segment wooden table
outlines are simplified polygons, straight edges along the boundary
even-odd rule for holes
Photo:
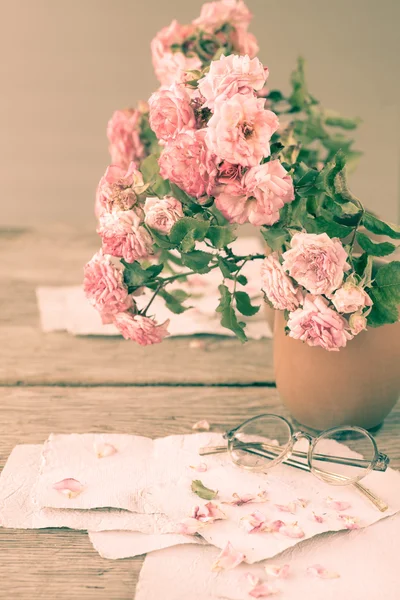
[[[0,230],[0,464],[4,464],[12,448],[20,443],[42,443],[50,432],[112,432],[138,434],[154,437],[170,434],[190,433],[193,422],[206,417],[219,430],[265,411],[287,415],[279,400],[274,384],[272,362],[272,344],[270,340],[252,341],[244,346],[234,339],[203,336],[201,344],[193,345],[190,338],[169,339],[157,346],[142,348],[121,339],[95,337],[77,338],[65,333],[43,334],[40,330],[35,294],[35,286],[76,284],[82,280],[82,266],[98,248],[98,239],[91,230],[56,227],[44,232],[25,230]],[[25,531],[0,529],[0,598],[45,600],[66,599],[132,600],[143,558],[112,561],[102,559],[92,548],[86,533],[66,530],[48,530]],[[399,438],[400,408],[399,403],[376,435],[380,449],[391,456],[392,466],[400,469],[400,442]]]

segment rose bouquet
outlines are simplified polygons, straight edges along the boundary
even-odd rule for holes
[[[168,323],[158,324],[151,310],[153,299],[159,294],[173,313],[186,311],[187,292],[179,288],[179,283],[217,269],[221,274],[220,301],[216,310],[221,316],[221,324],[246,341],[245,324],[240,315],[249,316],[258,312],[244,288],[247,282],[241,270],[248,261],[260,260],[265,301],[284,312],[289,336],[329,350],[338,350],[363,329],[397,321],[400,298],[400,263],[394,260],[375,270],[373,258],[391,255],[397,247],[391,241],[376,241],[376,235],[400,240],[400,227],[379,220],[347,189],[346,168],[357,156],[346,136],[335,131],[355,129],[358,120],[344,119],[325,110],[307,90],[302,60],[292,77],[292,93],[286,97],[280,91],[265,89],[269,71],[258,61],[256,40],[247,31],[251,15],[242,1],[226,0],[204,4],[200,17],[187,27],[175,22],[158,34],[152,44],[153,64],[162,85],[151,97],[141,123],[149,140],[145,150],[136,151],[144,134],[127,135],[124,118],[114,118],[119,125],[111,127],[112,164],[98,186],[97,201],[102,248],[85,267],[84,287],[90,302],[99,310],[104,323],[114,323],[123,336],[144,345],[159,342],[168,334]],[[238,224],[249,223],[261,231],[270,253],[236,256],[231,246],[236,237]],[[153,294],[145,303],[140,300],[146,287]]]

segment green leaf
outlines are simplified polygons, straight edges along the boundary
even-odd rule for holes
[[[267,97],[268,99],[269,100],[273,102],[280,102],[286,99],[284,97],[282,94],[279,90],[271,90],[268,95]]]
[[[291,95],[288,100],[294,109],[298,110],[302,110],[306,106],[309,96],[305,80],[304,67],[304,60],[301,56],[298,59],[297,69],[292,73],[291,78],[291,82],[293,90]]]
[[[289,232],[279,224],[277,224],[270,227],[262,227],[261,232],[264,238],[271,250],[276,251],[281,251],[282,247],[290,240]]]
[[[209,223],[192,217],[184,217],[177,222],[172,228],[169,235],[169,240],[177,246],[181,246],[185,252],[189,251],[195,247],[195,241],[203,241],[207,233],[209,227]]]
[[[164,235],[153,229],[150,229],[151,234],[153,239],[157,244],[159,247],[168,250],[175,248],[176,245],[169,241],[168,237]]]
[[[368,264],[368,254],[365,252],[358,257],[352,257],[352,262],[356,273],[359,277],[363,276]]]
[[[236,279],[238,283],[239,283],[244,286],[247,285],[248,281],[248,280],[244,275],[240,274],[241,275],[238,275]]]
[[[172,196],[178,200],[183,204],[189,204],[187,205],[196,204],[196,200],[190,196],[175,184],[174,183],[170,183],[171,192]]]
[[[209,500],[209,501],[213,499],[217,496],[218,492],[210,489],[204,486],[204,484],[199,480],[193,480],[191,485],[191,489],[196,495],[205,500]]]
[[[373,256],[378,256],[380,257],[392,254],[396,250],[396,246],[394,244],[387,242],[379,243],[375,243],[370,240],[368,236],[363,233],[357,232],[356,238],[358,243],[365,252]]]
[[[330,237],[345,238],[352,233],[352,228],[327,220],[323,217],[319,217],[313,218],[308,217],[304,219],[304,225],[308,233],[326,233]]]
[[[400,293],[400,261],[394,261],[379,268],[376,274],[373,285],[368,292],[374,304],[370,313],[367,318],[367,321],[370,326],[375,327],[388,323],[394,323],[398,321],[399,317]]]
[[[226,328],[234,332],[239,339],[243,342],[247,341],[247,337],[244,330],[244,324],[238,322],[235,312],[231,304],[232,302],[232,295],[229,290],[225,285],[221,284],[218,289],[219,289],[221,295],[220,299],[220,303],[216,310],[216,311],[221,313],[221,325]]]
[[[351,130],[356,129],[361,122],[361,119],[357,118],[352,119],[348,118],[344,118],[339,116],[328,116],[325,120],[325,124],[329,126],[338,127],[347,130]]]
[[[233,279],[232,272],[236,271],[238,268],[235,262],[225,259],[220,256],[219,255],[217,259],[218,261],[218,265],[224,277],[224,278]]]
[[[256,314],[260,309],[260,305],[254,307],[251,303],[251,300],[249,296],[246,292],[242,291],[238,291],[234,293],[234,297],[236,302],[236,307],[240,313],[246,316],[252,316]]]
[[[159,290],[159,294],[165,301],[167,308],[172,312],[176,314],[180,314],[184,312],[191,307],[186,307],[181,304],[187,297],[186,293],[184,298],[183,293],[182,295],[183,290],[177,290],[173,292],[169,293],[164,289]]]
[[[124,261],[123,263],[125,267],[124,274],[124,281],[128,287],[139,287],[156,278],[160,274],[164,267],[164,264],[150,266],[148,269],[143,269],[137,260],[133,263],[127,263]]]
[[[144,182],[147,183],[155,180],[159,174],[159,166],[157,156],[152,154],[147,157],[141,162],[140,166],[140,170],[143,176]]]
[[[189,268],[194,271],[198,273],[202,274],[206,273],[210,271],[209,262],[213,259],[214,255],[210,253],[198,250],[193,250],[193,251],[186,253],[181,254],[182,263]]]
[[[364,227],[371,232],[379,235],[383,235],[389,237],[393,239],[400,239],[400,226],[395,224],[385,222],[379,219],[372,214],[368,212],[364,213],[363,223]]]
[[[228,226],[210,226],[207,234],[207,238],[211,241],[215,248],[220,249],[227,246],[231,243],[237,238],[236,233],[236,227]]]
[[[373,307],[367,318],[368,325],[372,327],[378,327],[383,325],[396,323],[399,319],[398,309],[395,305],[386,303],[382,297],[379,289],[372,289],[368,291],[373,303]]]

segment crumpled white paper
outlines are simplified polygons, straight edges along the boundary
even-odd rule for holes
[[[192,335],[205,333],[232,336],[234,334],[220,325],[220,320],[215,310],[219,302],[218,285],[222,282],[218,269],[204,275],[193,275],[186,283],[181,282],[175,286],[188,292],[193,296],[184,304],[194,307],[178,316],[167,309],[163,298],[157,297],[152,304],[152,313],[156,315],[158,323],[170,319],[169,331],[171,336]],[[78,286],[38,287],[36,292],[42,328],[45,332],[65,330],[75,335],[119,335],[118,330],[112,325],[103,325],[99,314],[89,303],[85,296],[82,287]],[[260,260],[246,263],[241,273],[248,278],[248,284],[237,289],[247,291],[255,304],[263,304],[261,289]],[[246,331],[249,338],[258,339],[271,336],[271,332],[266,320],[262,307],[254,317],[242,317],[247,324]],[[262,246],[257,238],[239,238],[232,246],[237,255],[257,253],[262,252]],[[137,301],[145,306],[153,293],[148,289]]]
[[[211,570],[219,551],[211,546],[175,547],[151,553],[146,557],[140,575],[134,600],[239,600],[250,599],[249,592],[252,588],[247,577],[248,572],[279,590],[278,598],[286,600],[336,600],[340,599],[347,600],[399,600],[399,581],[400,515],[383,520],[364,530],[343,532],[321,536],[297,545],[271,560],[252,565],[242,564],[234,570],[216,573]],[[339,573],[340,577],[333,579],[319,579],[307,574],[307,567],[320,564],[330,571]],[[266,564],[290,565],[288,579],[275,579],[265,573]]]
[[[101,510],[77,510],[40,507],[33,501],[32,493],[39,471],[42,449],[42,445],[19,445],[14,448],[0,476],[0,526],[9,528],[28,529],[67,527],[71,529],[98,531],[118,530],[117,529],[141,532],[152,537],[157,534],[174,532],[174,526],[168,518],[160,514],[146,515],[135,513],[120,509],[108,508]]]
[[[94,548],[103,558],[112,559],[120,559],[137,556],[173,546],[188,544],[203,545],[207,543],[199,537],[174,534],[159,534],[147,535],[143,533],[124,531],[99,531],[97,532],[89,531],[89,538]]]
[[[326,531],[341,530],[347,526],[341,517],[345,514],[356,519],[360,527],[365,527],[400,510],[400,474],[390,469],[386,473],[372,472],[363,480],[364,484],[389,504],[389,510],[382,514],[352,486],[332,486],[321,481],[312,475],[285,465],[276,466],[266,474],[246,471],[235,466],[226,454],[199,457],[198,451],[201,446],[225,444],[221,434],[211,433],[172,436],[155,440],[134,436],[112,434],[52,435],[44,446],[44,458],[36,492],[37,502],[42,507],[86,509],[110,506],[148,514],[165,514],[175,525],[191,514],[194,505],[204,506],[206,502],[190,491],[193,479],[200,479],[206,487],[219,492],[215,501],[228,518],[205,526],[200,533],[207,542],[222,549],[228,541],[246,555],[247,562],[252,563],[275,555],[300,541],[280,533],[247,533],[243,527],[242,518],[257,510],[266,515],[268,521],[282,520],[288,525],[297,523],[304,532],[303,540]],[[66,478],[75,478],[85,487],[79,496],[69,499],[52,488],[55,483]],[[251,494],[255,496],[266,491],[268,502],[247,504],[238,507],[227,504],[235,493],[242,495]],[[94,450],[96,441],[105,441],[117,447],[118,452],[104,459],[98,459]],[[326,504],[328,497],[351,504],[346,511],[339,512]],[[281,511],[276,505],[296,504],[293,513]],[[207,464],[207,472],[199,473],[192,469],[201,461]],[[314,513],[323,518],[321,523],[315,520]]]

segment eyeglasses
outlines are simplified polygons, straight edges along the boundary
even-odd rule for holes
[[[365,496],[383,513],[388,509],[388,505],[367,488],[358,482],[372,471],[386,471],[389,461],[388,456],[379,452],[374,438],[363,428],[352,426],[336,427],[323,432],[316,438],[302,431],[294,432],[292,426],[285,418],[272,414],[263,414],[247,420],[238,426],[225,433],[223,437],[227,440],[228,446],[204,447],[199,450],[200,455],[216,454],[228,451],[233,462],[243,468],[256,471],[264,471],[281,463],[309,472],[325,482],[334,485],[352,485]],[[304,437],[309,443],[307,452],[295,449],[295,444]],[[356,457],[354,452],[343,446],[343,442],[351,448],[362,448],[364,458]]]

